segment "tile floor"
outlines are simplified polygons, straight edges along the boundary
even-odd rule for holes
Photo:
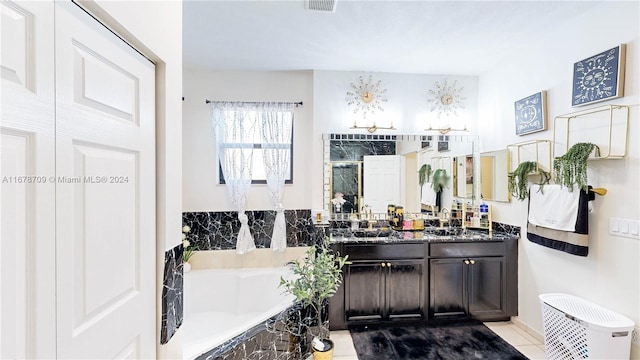
[[[545,359],[544,347],[543,343],[510,322],[489,322],[484,324],[527,357],[532,360]],[[334,356],[334,360],[358,360],[354,346],[350,335],[348,331],[333,331],[330,336],[335,345]]]

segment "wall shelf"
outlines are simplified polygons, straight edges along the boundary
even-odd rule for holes
[[[545,158],[548,172],[551,172],[552,166],[552,149],[550,140],[531,140],[508,145],[507,144],[507,149],[512,150],[510,149],[515,148],[517,153],[516,158],[517,163],[516,168],[521,162],[521,149],[535,146],[535,154],[536,170],[534,174],[539,173],[541,162],[541,151],[546,150],[547,154]]]
[[[553,147],[557,146],[556,138],[557,126],[560,121],[566,122],[565,141],[565,153],[567,152],[571,143],[570,133],[582,130],[570,127],[575,119],[582,118],[581,120],[587,120],[589,115],[601,114],[597,117],[599,121],[608,121],[608,144],[605,155],[601,149],[601,156],[590,157],[589,160],[610,159],[624,159],[628,150],[629,106],[623,105],[606,105],[577,112],[556,116],[554,119]],[[623,123],[617,130],[617,135],[623,139],[622,152],[612,153],[612,147],[614,131],[614,116],[618,114],[623,118],[617,122]],[[597,145],[597,143],[590,141]]]

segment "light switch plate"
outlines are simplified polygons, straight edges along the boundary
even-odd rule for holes
[[[609,218],[609,234],[624,237],[636,239],[640,239],[640,221],[636,220],[616,218]]]

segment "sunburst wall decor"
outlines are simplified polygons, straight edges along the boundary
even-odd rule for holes
[[[450,115],[448,114],[458,115],[458,110],[465,108],[464,103],[466,98],[463,94],[464,87],[457,87],[457,81],[455,80],[450,84],[446,78],[442,83],[436,82],[434,88],[428,91],[429,97],[426,101],[431,104],[431,112],[436,111],[438,119],[443,115]]]
[[[372,75],[369,75],[368,80],[365,82],[362,76],[359,77],[359,82],[350,84],[352,89],[346,93],[346,101],[349,106],[354,106],[353,114],[355,114],[362,110],[363,118],[366,118],[368,114],[373,114],[377,111],[384,111],[382,103],[387,102],[387,98],[385,96],[387,89],[381,89],[381,79],[374,83]]]

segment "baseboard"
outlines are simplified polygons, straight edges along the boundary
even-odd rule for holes
[[[543,334],[540,333],[532,328],[522,321],[516,316],[512,317],[511,318],[511,322],[519,328],[521,329],[542,343],[544,343],[544,338]]]

